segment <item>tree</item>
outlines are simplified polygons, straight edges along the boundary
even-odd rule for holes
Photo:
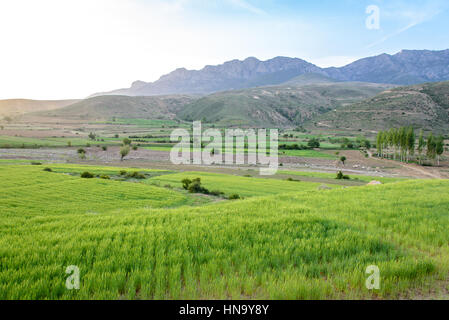
[[[415,150],[415,146],[416,138],[413,127],[409,127],[407,131],[406,138],[407,149],[409,157],[414,155]]]
[[[423,134],[423,130],[421,128],[419,135],[418,145],[419,161],[420,165],[422,161],[421,157],[423,150],[425,146],[425,142]]]
[[[128,138],[124,138],[126,139],[123,139],[123,143],[126,147],[126,145],[131,145],[132,141]]]
[[[124,158],[129,154],[130,150],[130,146],[129,145],[125,145],[120,148],[121,161],[123,161]]]
[[[340,159],[340,161],[341,161],[343,165],[345,165],[345,161],[348,159],[344,156],[343,155]]]
[[[440,161],[440,157],[443,153],[444,151],[444,138],[441,134],[436,140],[435,145],[435,152],[437,156],[437,161],[439,166]]]
[[[427,156],[431,159],[435,159],[436,153],[436,142],[434,137],[432,133],[428,136],[427,141]]]
[[[406,160],[407,146],[407,134],[406,129],[405,127],[401,127],[399,130],[399,137],[401,153],[401,161],[402,161]]]
[[[319,139],[315,138],[313,138],[308,141],[308,146],[311,148],[318,148],[320,147],[320,143]]]
[[[383,137],[383,132],[381,131],[379,131],[377,135],[376,142],[377,151],[379,156],[382,157]]]
[[[96,135],[94,133],[90,132],[88,136],[90,140],[95,140],[96,139]]]

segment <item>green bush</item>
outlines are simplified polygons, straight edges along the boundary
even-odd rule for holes
[[[86,153],[85,149],[81,148],[80,147],[77,151],[78,154]]]
[[[44,168],[43,171],[49,172],[53,172],[53,170],[52,169],[47,167],[48,168]]]
[[[212,190],[214,191],[210,191],[210,195],[217,196],[217,197],[225,195],[223,194],[225,193],[217,190]]]
[[[146,179],[146,176],[143,174],[136,171],[136,172],[129,173],[125,176],[128,178],[137,179]]]
[[[43,164],[40,162],[33,162],[35,161],[31,162],[31,165],[35,165],[38,166]]]
[[[105,151],[107,151],[108,147],[107,149],[107,146],[102,146],[102,150]]]
[[[201,179],[199,178],[197,178],[192,180],[188,179],[184,179],[182,180],[182,184],[184,189],[189,191],[189,193],[197,193],[210,194],[209,190],[205,188],[201,185]]]
[[[189,186],[192,182],[192,180],[185,178],[187,179],[184,179],[180,182],[182,182],[183,189],[188,190]]]
[[[122,176],[123,176],[127,175],[127,171],[123,170],[122,170],[118,173]]]
[[[94,175],[92,173],[88,172],[84,172],[81,174],[81,178],[84,178],[89,179],[94,178]]]
[[[237,200],[242,198],[237,194],[233,194],[229,196],[228,199],[231,200]]]
[[[341,179],[348,180],[350,179],[350,177],[346,175],[343,174],[342,171],[339,171],[337,174],[337,175],[336,179],[341,180]]]

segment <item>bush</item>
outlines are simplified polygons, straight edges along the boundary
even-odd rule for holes
[[[337,175],[336,179],[341,180],[341,179],[348,180],[350,179],[350,177],[346,175],[343,174],[342,171],[339,171],[337,174]]]
[[[86,153],[86,152],[83,148],[79,148],[77,151],[78,154]]]
[[[84,178],[89,179],[94,178],[94,175],[92,173],[88,172],[84,172],[81,174],[81,178]]]
[[[101,174],[99,178],[107,180],[110,180],[110,176],[106,175],[103,174],[102,176]]]
[[[35,165],[38,166],[43,164],[40,162],[33,162],[35,161],[31,162],[31,165]]]
[[[53,172],[52,169],[47,167],[48,168],[44,168],[43,171],[49,172]]]
[[[128,178],[137,179],[146,179],[146,176],[143,174],[136,171],[136,172],[129,173],[125,176]]]
[[[188,179],[184,179],[182,180],[182,184],[184,189],[189,191],[189,193],[197,193],[210,194],[209,190],[205,188],[201,185],[201,179],[199,178],[197,178],[192,180]]]
[[[201,185],[201,179],[199,178],[192,180],[192,182],[189,186],[188,189],[189,193],[198,193],[209,194],[209,190],[208,190]]]
[[[127,171],[123,170],[122,170],[118,173],[122,176],[125,176],[127,173]]]
[[[121,157],[121,161],[123,161],[124,158],[129,154],[130,150],[130,149],[129,145],[124,145],[126,146],[121,147],[120,152]]]
[[[217,197],[219,196],[223,196],[224,194],[223,192],[216,190],[212,190],[214,191],[210,191],[210,195],[217,196]]]
[[[134,146],[131,148],[135,151],[138,150],[138,146]]]
[[[308,141],[308,146],[311,148],[319,148],[320,146],[320,142],[318,138],[313,138]]]
[[[108,147],[107,149],[107,146],[102,146],[102,150],[105,151],[107,151]]]
[[[186,178],[187,179],[184,179],[180,182],[182,182],[183,189],[188,190],[189,186],[192,182],[191,180]]]
[[[238,200],[242,198],[237,194],[233,194],[229,196],[228,199],[231,200]]]

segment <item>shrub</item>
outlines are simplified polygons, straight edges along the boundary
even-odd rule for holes
[[[129,154],[130,150],[130,149],[129,145],[124,145],[126,146],[121,147],[120,152],[121,157],[121,161],[123,161],[124,158]]]
[[[342,180],[340,179],[349,180],[350,178],[350,177],[346,175],[343,174],[342,171],[339,171],[337,174],[336,180],[337,179]]]
[[[94,178],[94,175],[92,173],[88,172],[84,172],[81,174],[81,178],[84,178],[89,179]]]
[[[190,193],[200,193],[209,194],[209,192],[206,188],[202,187],[200,178],[195,178],[197,179],[192,180],[191,184],[188,187],[189,194]]]
[[[47,167],[48,168],[44,168],[43,171],[49,172],[53,172],[52,169]]]
[[[107,149],[107,146],[102,146],[102,150],[105,151],[107,151],[108,147]]]
[[[131,145],[132,141],[128,138],[124,138],[123,140],[123,144],[126,146],[127,145]]]
[[[191,180],[186,178],[187,179],[184,179],[180,182],[182,182],[183,189],[188,190],[189,186],[192,182]]]
[[[210,195],[217,196],[217,197],[219,196],[223,196],[224,194],[223,192],[216,190],[212,190],[214,191],[210,191]]]
[[[77,151],[78,154],[85,153],[87,152],[82,148],[79,148]]]
[[[201,185],[201,179],[199,178],[197,178],[192,180],[188,179],[184,179],[182,180],[182,184],[184,189],[189,191],[189,193],[197,193],[210,194],[209,190],[205,188]]]
[[[308,141],[308,146],[311,148],[319,148],[320,146],[320,142],[318,138],[313,138]]]
[[[134,146],[131,148],[135,151],[138,150],[138,146]]]
[[[37,162],[33,161],[32,163],[31,161],[31,165],[35,165],[38,166],[43,164],[41,162]]]
[[[242,198],[237,194],[233,194],[229,196],[228,199],[231,200],[237,200]]]
[[[101,179],[110,180],[110,176],[106,175],[102,174],[104,175],[100,175],[100,177]]]
[[[136,171],[136,172],[129,173],[125,176],[128,178],[137,179],[146,179],[146,176],[143,174]]]
[[[122,170],[118,173],[122,176],[125,176],[127,173],[127,171],[123,170]]]
[[[343,179],[343,175],[344,176],[342,172],[343,171],[339,171],[337,174],[337,175],[336,179],[340,180]]]

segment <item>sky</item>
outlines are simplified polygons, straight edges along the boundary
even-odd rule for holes
[[[56,99],[83,98],[93,93],[128,87],[136,80],[151,82],[178,68],[197,69],[235,59],[244,59],[251,56],[264,60],[279,56],[298,57],[322,67],[342,66],[361,58],[385,53],[394,54],[403,49],[418,49],[441,50],[449,48],[449,3],[445,0],[326,0],[317,1],[285,0],[57,0],[0,0],[0,99],[20,98],[39,99]]]

